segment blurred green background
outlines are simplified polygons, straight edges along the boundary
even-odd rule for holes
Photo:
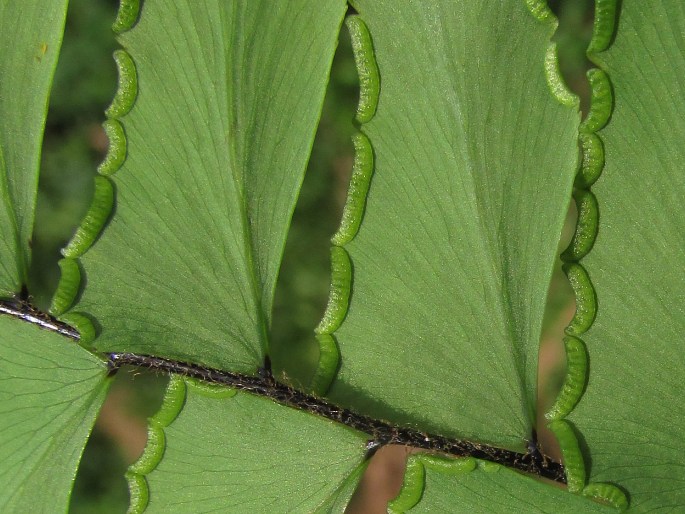
[[[50,102],[44,146],[35,229],[30,290],[39,306],[46,308],[59,276],[57,264],[59,253],[87,209],[92,189],[92,177],[107,148],[107,140],[100,126],[115,89],[116,71],[111,55],[117,46],[110,29],[118,4],[118,0],[71,0],[63,45]],[[347,34],[343,31],[305,181],[292,223],[277,289],[272,330],[273,359],[275,375],[297,384],[305,383],[317,356],[312,333],[324,310],[329,287],[329,239],[336,229],[346,192],[352,163],[352,122],[358,94],[357,78]],[[74,513],[123,513],[128,506],[128,493],[123,475],[127,466],[137,458],[146,440],[146,418],[155,412],[160,403],[166,378],[147,373],[120,372],[117,377],[88,444],[77,477],[71,507]],[[562,71],[570,87],[581,96],[583,110],[587,107],[587,83],[584,74],[588,66],[584,53],[591,34],[593,0],[557,0],[549,3],[560,19],[560,28],[554,38],[558,41]],[[573,305],[567,281],[558,269],[552,283],[541,353],[541,403],[548,402],[558,387],[563,365],[560,349],[561,334]],[[569,239],[573,231],[574,213],[571,209],[561,245]]]

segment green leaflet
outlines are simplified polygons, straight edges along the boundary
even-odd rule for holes
[[[150,421],[149,443],[141,459],[132,466],[127,474],[132,500],[130,512],[270,512],[274,510],[286,512],[317,512],[325,506],[346,504],[352,492],[350,479],[356,483],[365,464],[364,455],[367,436],[305,412],[279,405],[266,398],[215,386],[209,386],[175,376],[171,380],[162,408]]]
[[[0,473],[2,480],[0,491],[0,512],[7,513],[66,512],[75,474],[84,447],[110,384],[106,363],[65,337],[6,315],[0,315],[0,428]]]
[[[0,214],[0,298],[10,297],[19,292],[26,283],[31,259],[31,241],[34,225],[35,208],[42,143],[50,90],[62,41],[67,4],[67,0],[56,0],[49,2],[34,0],[13,1],[3,0],[0,4]]]
[[[375,116],[361,127],[373,146],[374,168],[361,228],[345,246],[353,265],[353,289],[345,319],[334,334],[341,351],[340,370],[328,394],[333,401],[400,424],[418,425],[445,435],[481,441],[512,449],[522,449],[534,418],[535,387],[541,311],[548,286],[562,220],[558,215],[566,207],[576,170],[578,114],[572,106],[559,104],[562,88],[551,94],[550,85],[561,86],[549,45],[555,24],[544,2],[530,3],[533,15],[523,2],[460,2],[434,1],[398,4],[385,0],[352,2],[370,32],[381,84]],[[527,197],[531,202],[512,201],[514,197]],[[512,90],[520,92],[514,102],[509,95]],[[386,379],[387,372],[402,378]]]
[[[413,513],[488,514],[550,513],[559,514],[615,514],[615,508],[590,501],[582,495],[569,494],[566,490],[553,487],[532,478],[494,464],[468,459],[448,460],[430,456],[413,455],[409,459],[408,470],[403,487],[398,497],[390,503],[389,511],[394,513],[409,512]]]
[[[583,438],[583,447],[589,454],[587,494],[593,495],[592,482],[611,484],[628,493],[631,513],[685,510],[685,490],[680,479],[685,468],[685,429],[680,421],[684,416],[681,389],[685,380],[681,340],[685,329],[683,286],[685,209],[681,206],[685,190],[682,171],[685,110],[683,106],[685,61],[681,35],[685,32],[685,6],[680,1],[666,0],[659,2],[598,2],[597,12],[606,12],[605,26],[614,23],[619,5],[617,33],[602,40],[612,42],[605,52],[589,55],[609,77],[614,98],[610,122],[599,133],[607,156],[601,178],[591,187],[600,209],[599,234],[591,252],[582,260],[597,293],[597,318],[583,337],[589,351],[590,373],[586,393],[569,417]],[[619,491],[602,487],[601,497],[625,508],[625,499],[611,500]],[[604,43],[592,47],[601,50]]]
[[[94,345],[101,351],[131,351],[196,362],[253,374],[269,354],[268,336],[274,291],[285,239],[318,122],[330,65],[346,9],[344,0],[333,0],[311,10],[309,0],[275,4],[269,0],[206,1],[181,0],[176,2],[147,2],[137,10],[136,2],[123,3],[115,29],[125,31],[117,38],[123,49],[114,53],[119,71],[119,88],[109,109],[110,151],[100,171],[111,176],[116,189],[116,209],[96,244],[80,259],[89,284],[72,309],[94,318],[102,329]]]
[[[230,388],[203,383],[192,379],[185,379],[177,375],[172,375],[169,382],[162,406],[156,414],[148,420],[148,438],[144,452],[135,463],[130,466],[127,473],[131,495],[131,511],[140,512],[144,511],[149,496],[148,491],[139,488],[147,482],[141,478],[153,471],[163,457],[166,446],[165,428],[171,424],[183,409],[187,393],[186,384],[190,385],[198,394],[217,399],[227,399],[236,395],[237,391]]]

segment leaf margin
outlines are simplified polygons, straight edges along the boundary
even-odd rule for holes
[[[354,156],[352,172],[342,216],[339,227],[331,239],[331,284],[328,303],[320,324],[315,331],[319,347],[319,360],[309,387],[315,394],[326,395],[339,369],[341,355],[334,333],[341,325],[347,313],[352,287],[354,268],[345,245],[354,239],[360,227],[363,217],[368,193],[374,170],[374,155],[373,144],[363,130],[363,126],[374,118],[380,94],[380,78],[371,36],[366,24],[358,14],[345,16],[345,24],[349,31],[359,82],[359,98],[355,118],[359,125],[351,137],[354,148]]]
[[[599,207],[590,187],[600,178],[604,165],[604,148],[601,138],[597,133],[610,121],[614,103],[613,91],[609,77],[601,68],[594,68],[586,72],[591,91],[589,112],[579,128],[579,146],[581,150],[581,163],[574,185],[574,197],[578,213],[576,228],[570,244],[560,257],[565,261],[563,269],[572,287],[576,303],[576,311],[565,331],[566,335],[564,339],[567,367],[562,388],[551,408],[546,412],[547,426],[557,438],[566,468],[569,491],[589,498],[607,503],[622,511],[629,507],[629,500],[625,493],[614,484],[595,482],[588,483],[585,458],[581,449],[579,436],[576,427],[565,419],[582,399],[588,379],[588,352],[586,344],[579,336],[586,332],[594,322],[597,308],[597,297],[588,272],[579,262],[591,251],[599,228]],[[597,54],[608,49],[612,42],[617,25],[618,0],[596,0],[592,37],[587,50],[588,57],[595,63]]]
[[[81,335],[79,344],[88,345],[96,338],[97,330],[91,318],[77,312],[68,312],[78,298],[82,283],[81,263],[79,259],[98,238],[113,212],[116,194],[115,186],[109,177],[122,167],[126,159],[127,140],[125,130],[119,118],[127,114],[133,106],[137,97],[137,74],[135,64],[130,55],[124,49],[117,49],[113,54],[118,73],[118,85],[111,103],[105,112],[106,118],[102,126],[109,141],[107,152],[94,177],[95,188],[90,207],[70,240],[61,252],[63,257],[58,263],[60,270],[60,278],[53,296],[50,312],[60,320],[70,325]],[[119,7],[112,29],[115,34],[120,34],[134,27],[140,15],[140,0],[120,0]]]

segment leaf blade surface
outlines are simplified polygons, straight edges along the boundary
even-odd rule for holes
[[[544,303],[575,170],[577,111],[559,104],[548,88],[544,65],[554,24],[537,21],[523,3],[487,2],[454,4],[447,2],[409,2],[400,9],[392,3],[358,1],[353,4],[370,29],[380,74],[380,97],[375,117],[362,127],[372,143],[376,163],[362,224],[356,238],[346,245],[354,268],[353,289],[347,318],[335,334],[341,349],[341,371],[329,395],[336,401],[364,406],[367,412],[442,433],[520,449],[529,435],[533,421],[538,347]]]
[[[505,468],[487,463],[479,462],[474,470],[449,470],[458,467],[460,463],[442,462],[439,468],[428,464],[424,466],[425,486],[421,494],[421,498],[411,512],[491,513],[496,512],[504,514],[525,512],[542,514],[603,513],[607,514],[616,513],[616,509],[567,492]]]
[[[266,398],[239,392],[233,396],[230,389],[204,386],[198,387],[190,383],[187,388],[183,402],[177,402],[177,417],[164,428],[164,437],[156,439],[164,446],[158,464],[146,475],[150,501],[145,512],[166,512],[180,510],[187,512],[229,511],[262,512],[276,511],[293,512],[310,512],[346,504],[353,490],[346,482],[350,474],[356,482],[365,466],[364,457],[367,436],[343,426],[314,416],[306,412],[279,405]]]
[[[78,309],[102,320],[102,335],[96,344],[99,349],[133,351],[188,360],[250,373],[263,363],[274,287],[287,229],[313,138],[344,7],[343,1],[326,2],[314,11],[310,2],[302,0],[287,5],[268,2],[145,2],[137,26],[119,38],[135,64],[138,89],[133,109],[121,119],[127,137],[127,158],[115,177],[117,192],[116,209],[100,240],[82,257],[89,282]]]
[[[682,73],[685,68],[685,46],[682,36],[685,26],[685,11],[679,2],[646,3],[623,2],[616,37],[609,50],[593,57],[608,74],[614,88],[614,110],[610,122],[599,134],[605,145],[606,165],[593,189],[599,205],[599,232],[593,248],[584,261],[595,288],[598,304],[597,319],[584,337],[590,358],[590,372],[586,393],[568,419],[574,422],[585,442],[589,479],[619,484],[630,496],[631,512],[650,512],[665,509],[681,510],[685,505],[685,487],[681,478],[685,475],[682,387],[685,367],[681,340],[685,325],[685,284],[681,271],[685,262],[683,229],[685,218],[681,200],[685,187],[680,163],[685,126],[682,121],[685,112],[679,99],[685,97]]]
[[[46,3],[39,1],[14,2],[10,0],[3,0],[0,4],[0,72],[0,147],[0,297],[8,297],[18,292],[26,282],[30,258],[30,242],[32,234],[42,139],[46,119],[48,98],[63,34],[67,0]]]
[[[45,512],[66,511],[77,467],[87,440],[109,385],[105,363],[71,341],[63,337],[2,314],[0,318],[0,378],[0,460],[2,464],[0,474],[3,484],[0,493],[0,509],[4,512]]]

